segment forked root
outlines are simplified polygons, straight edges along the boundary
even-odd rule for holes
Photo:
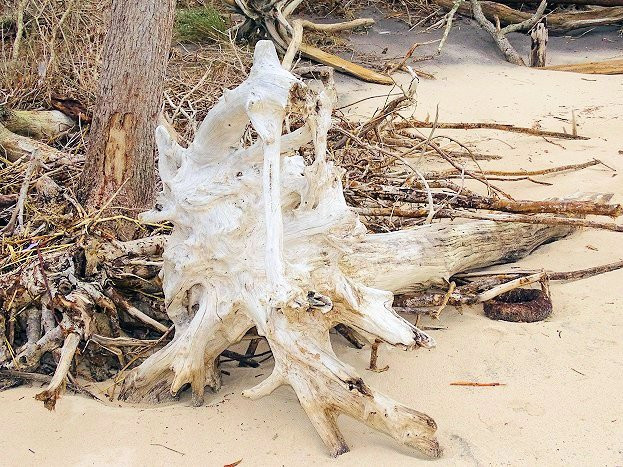
[[[54,410],[56,402],[65,386],[65,380],[67,376],[76,351],[81,338],[79,334],[74,332],[70,332],[65,339],[61,352],[61,356],[54,374],[47,388],[42,392],[39,393],[34,397],[38,400],[44,402],[44,406],[49,410]]]
[[[193,405],[200,406],[204,403],[205,386],[217,392],[221,385],[220,371],[218,367],[218,356],[233,343],[237,342],[252,325],[246,316],[231,309],[227,312],[215,313],[215,291],[205,292],[198,298],[198,303],[190,305],[190,313],[197,304],[196,312],[189,322],[179,321],[174,339],[165,347],[151,356],[125,378],[120,395],[120,399],[136,402],[158,402],[175,396],[187,384],[191,384]]]
[[[332,349],[328,331],[331,324],[331,313],[325,315],[319,310],[283,312],[277,309],[270,315],[269,322],[270,333],[266,336],[275,360],[275,369],[269,377],[257,386],[244,392],[245,396],[256,399],[270,393],[285,383],[291,386],[314,427],[332,455],[337,456],[350,450],[337,425],[339,415],[344,414],[390,436],[399,442],[412,447],[431,457],[439,457],[442,451],[434,435],[437,427],[433,419],[427,415],[400,404],[367,386],[354,369],[339,360]]]

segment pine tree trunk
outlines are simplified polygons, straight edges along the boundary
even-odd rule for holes
[[[80,185],[80,197],[82,202],[91,209],[104,207],[114,196],[111,206],[120,206],[124,214],[134,217],[140,210],[153,205],[155,186],[154,134],[162,97],[164,80],[171,41],[176,0],[144,0],[140,2],[128,2],[124,0],[112,0],[109,28],[104,42],[96,108],[90,134],[86,162]]]

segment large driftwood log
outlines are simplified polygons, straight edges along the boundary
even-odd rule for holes
[[[548,30],[553,33],[562,33],[581,28],[609,25],[623,22],[623,7],[612,7],[608,8],[598,8],[591,10],[578,12],[560,13],[552,13],[547,16]],[[490,21],[495,22],[499,20],[501,26],[520,23],[529,19],[532,15],[529,13],[520,11],[499,3],[488,1],[479,1],[485,17]],[[462,2],[458,9],[459,14],[470,15],[472,12],[472,7],[470,2]],[[435,3],[448,10],[452,9],[455,3],[454,0],[434,0]]]
[[[326,159],[327,132],[331,124],[331,93],[313,81],[308,87],[280,66],[273,42],[261,41],[256,46],[255,61],[248,79],[235,90],[226,92],[201,125],[192,144],[186,149],[179,146],[163,126],[156,133],[163,190],[156,209],[142,215],[149,222],[171,221],[175,226],[165,246],[162,278],[168,315],[177,329],[173,341],[150,357],[126,377],[120,397],[135,401],[156,401],[191,384],[194,404],[202,404],[206,385],[216,390],[221,384],[217,356],[254,326],[270,345],[276,365],[271,376],[244,394],[252,398],[260,397],[285,384],[292,386],[311,421],[333,456],[349,450],[335,422],[339,414],[347,414],[434,458],[442,452],[434,436],[436,425],[430,417],[397,403],[367,386],[355,370],[337,359],[329,340],[329,330],[341,323],[353,328],[371,343],[379,341],[406,349],[434,346],[434,340],[392,311],[393,292],[413,290],[440,283],[456,272],[515,259],[527,254],[540,244],[568,234],[569,227],[516,225],[476,222],[459,225],[436,225],[379,235],[368,234],[354,211],[346,205],[341,186],[341,171]],[[294,131],[281,134],[287,111],[302,113],[306,125]],[[315,162],[306,166],[296,150],[311,141],[315,147]],[[250,122],[258,138],[251,144],[242,143]]]

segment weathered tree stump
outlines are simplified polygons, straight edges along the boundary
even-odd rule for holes
[[[548,40],[548,32],[546,22],[546,17],[537,24],[531,32],[531,42],[530,65],[532,67],[544,67],[546,63],[546,48]]]
[[[228,91],[208,114],[188,149],[180,147],[163,126],[156,130],[162,188],[157,208],[142,215],[146,222],[172,221],[174,228],[164,247],[162,277],[167,313],[175,325],[175,339],[148,359],[127,376],[120,397],[134,401],[158,401],[190,384],[195,405],[203,404],[205,386],[218,389],[221,383],[216,361],[221,352],[241,339],[252,326],[268,340],[275,362],[274,372],[264,381],[244,394],[252,398],[262,397],[285,383],[293,388],[311,421],[333,456],[349,450],[335,422],[339,414],[347,414],[434,458],[442,452],[434,436],[436,425],[430,417],[397,403],[367,386],[355,370],[339,360],[331,348],[328,331],[340,323],[349,326],[371,343],[379,341],[405,349],[434,346],[434,340],[397,314],[391,307],[393,292],[419,289],[440,283],[458,271],[511,260],[527,254],[540,244],[571,232],[568,227],[498,224],[486,221],[455,225],[439,224],[384,234],[368,234],[353,209],[346,205],[341,184],[341,171],[326,159],[327,132],[331,124],[331,93],[315,82],[307,86],[281,67],[272,41],[258,41],[254,62],[249,78],[234,90]],[[286,112],[298,113],[306,124],[296,130],[281,134]],[[315,149],[315,162],[306,166],[296,150],[311,141]],[[257,137],[252,144],[242,144],[250,124]]]

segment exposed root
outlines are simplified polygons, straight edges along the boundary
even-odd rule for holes
[[[35,396],[36,399],[44,402],[44,406],[49,410],[54,410],[56,402],[64,388],[65,380],[67,376],[75,353],[80,340],[80,335],[74,332],[70,332],[65,339],[62,349],[60,359],[53,377],[46,389]]]
[[[195,406],[203,403],[205,386],[218,390],[221,381],[216,358],[230,345],[239,341],[252,326],[267,340],[276,363],[273,373],[264,381],[244,394],[257,399],[285,383],[293,388],[310,419],[333,456],[349,449],[335,422],[339,414],[347,414],[434,458],[442,453],[434,436],[436,426],[430,417],[403,406],[370,389],[352,368],[337,359],[330,345],[329,330],[337,326],[353,330],[357,337],[377,346],[380,342],[406,349],[435,346],[433,339],[401,317],[391,307],[393,292],[413,290],[439,284],[457,272],[519,258],[542,243],[568,234],[573,229],[563,226],[514,225],[479,222],[457,225],[438,224],[379,235],[368,234],[353,210],[346,205],[340,180],[341,174],[326,158],[327,133],[331,124],[331,93],[317,82],[304,85],[280,66],[273,44],[265,40],[257,44],[254,66],[247,81],[225,95],[206,117],[190,147],[182,148],[163,126],[156,130],[163,187],[158,208],[142,215],[149,222],[171,221],[175,226],[164,248],[162,278],[167,313],[177,329],[173,340],[126,375],[120,397],[131,401],[156,401],[176,395],[189,384]],[[287,111],[302,113],[302,127],[282,134],[282,123]],[[293,152],[310,141],[314,146],[314,162],[309,166]],[[258,137],[253,141],[240,142],[250,123]]]

